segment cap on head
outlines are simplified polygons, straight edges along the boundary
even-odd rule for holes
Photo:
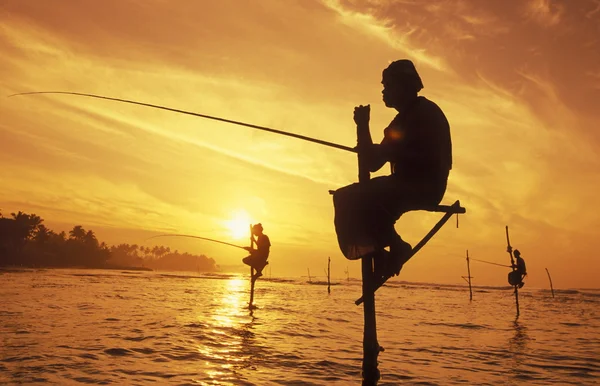
[[[520,251],[516,249],[513,251],[513,252],[515,256],[520,257]]]
[[[255,232],[258,231],[262,231],[263,229],[263,227],[261,223],[257,223],[259,224],[256,224],[252,226],[252,230]]]
[[[383,72],[383,77],[399,83],[405,84],[412,84],[414,87],[416,92],[419,92],[424,87],[421,79],[412,61],[406,59],[402,59],[392,62]]]

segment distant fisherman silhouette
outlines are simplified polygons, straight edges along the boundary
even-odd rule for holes
[[[357,106],[354,111],[354,120],[357,126],[361,156],[367,164],[370,172],[375,172],[388,162],[391,166],[391,175],[373,178],[363,184],[356,183],[334,191],[335,227],[341,252],[349,259],[357,259],[389,246],[391,250],[375,257],[375,276],[391,277],[398,274],[410,255],[412,248],[395,232],[394,225],[401,215],[409,211],[423,209],[439,204],[445,193],[449,172],[452,167],[452,149],[449,123],[441,109],[433,102],[417,94],[424,86],[411,60],[399,60],[390,64],[382,73],[383,99],[386,106],[397,110],[398,114],[384,131],[384,137],[380,144],[373,144],[369,129],[370,106]]]
[[[242,260],[243,262],[253,268],[257,271],[255,277],[259,277],[262,276],[262,271],[269,261],[267,261],[270,251],[271,244],[268,236],[263,233],[263,227],[261,223],[253,225],[252,230],[252,237],[256,236],[256,248],[248,247],[243,247],[251,254]]]
[[[515,264],[512,265],[513,271],[509,273],[508,281],[512,286],[516,285],[521,289],[524,285],[523,279],[527,274],[526,269],[526,265],[524,259],[522,258],[519,250],[514,250],[513,254],[514,254],[516,260]]]

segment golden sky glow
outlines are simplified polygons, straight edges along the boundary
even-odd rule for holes
[[[20,210],[37,213],[56,229],[79,224],[94,229],[104,241],[138,243],[153,232],[178,232],[232,241],[239,227],[227,221],[251,219],[262,223],[273,244],[270,266],[274,275],[300,276],[308,267],[319,273],[331,255],[333,275],[341,277],[346,266],[358,278],[360,264],[346,261],[338,250],[333,227],[332,199],[326,191],[356,181],[356,159],[352,154],[263,132],[147,108],[70,96],[26,96],[5,99],[12,93],[47,90],[86,92],[170,106],[281,129],[351,146],[356,142],[352,113],[354,105],[371,103],[373,136],[376,141],[395,113],[381,103],[380,73],[393,59],[414,59],[424,83],[423,94],[440,105],[451,123],[454,163],[444,204],[460,199],[469,212],[461,217],[459,230],[448,224],[403,271],[402,280],[457,283],[467,270],[460,258],[468,248],[473,257],[507,264],[503,225],[510,225],[512,241],[527,260],[530,286],[547,287],[544,268],[549,268],[557,287],[597,287],[600,216],[597,197],[600,186],[600,118],[600,4],[597,0],[431,1],[389,0],[218,1],[166,0],[48,1],[8,0],[0,3],[0,178],[0,207],[3,213]],[[239,264],[244,254],[233,248],[184,240],[167,243],[212,256],[223,266]],[[435,223],[440,215],[409,213],[396,227],[412,245]],[[496,267],[472,263],[475,284],[506,284],[506,272]]]

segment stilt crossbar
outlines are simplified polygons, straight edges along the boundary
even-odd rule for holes
[[[416,244],[407,260],[409,260],[431,239],[454,214],[462,214],[466,213],[466,209],[460,206],[460,202],[458,199],[453,205],[440,205],[422,209],[431,212],[445,212],[445,214],[423,238],[420,242]],[[374,290],[375,291],[381,287],[390,277],[386,277],[375,283]],[[363,296],[355,301],[355,305],[360,305],[363,301]]]

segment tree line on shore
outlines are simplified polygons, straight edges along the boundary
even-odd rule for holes
[[[34,214],[28,214],[20,211],[5,217],[0,211],[0,266],[51,267],[110,268],[146,269],[206,272],[213,272],[218,271],[219,267],[213,259],[204,255],[197,255],[172,251],[169,247],[159,246],[147,247],[134,244],[121,244],[109,246],[104,242],[100,242],[93,231],[84,229],[81,225],[74,226],[68,233],[64,231],[57,233],[45,226],[42,218]]]

